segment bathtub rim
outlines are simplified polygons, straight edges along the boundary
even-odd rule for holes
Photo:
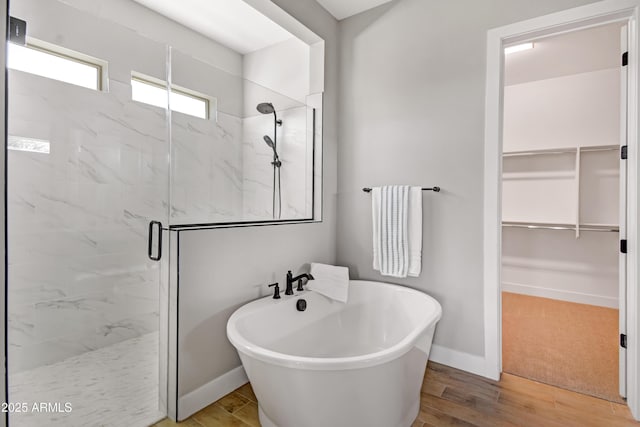
[[[355,283],[368,286],[377,286],[396,289],[401,287],[401,291],[411,293],[430,302],[436,310],[427,317],[425,324],[414,329],[395,345],[376,352],[362,355],[345,357],[316,357],[296,356],[267,349],[248,341],[238,330],[236,326],[237,320],[250,311],[252,305],[259,304],[272,297],[267,296],[243,305],[232,314],[227,323],[227,337],[238,352],[247,356],[264,362],[281,366],[307,370],[342,370],[371,367],[382,364],[401,357],[412,349],[423,335],[427,334],[442,317],[442,308],[437,300],[423,292],[401,285],[365,280],[350,280],[350,284]],[[432,335],[426,347],[420,346],[427,351],[431,348]]]

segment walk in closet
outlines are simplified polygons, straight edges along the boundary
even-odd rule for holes
[[[614,401],[620,401],[618,380],[619,296],[619,246],[621,177],[620,154],[621,104],[620,23],[603,26],[547,38],[533,43],[533,48],[505,56],[502,199],[502,287],[503,371]]]

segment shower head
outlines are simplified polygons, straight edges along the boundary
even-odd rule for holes
[[[256,109],[261,113],[264,114],[274,114],[274,118],[276,126],[282,126],[282,120],[278,119],[276,113],[275,108],[272,103],[268,102],[264,102],[257,105]]]
[[[275,113],[275,109],[272,103],[264,102],[266,103],[261,103],[257,105],[257,109],[260,113],[265,114],[270,114]]]
[[[281,162],[279,161],[279,157],[274,143],[272,139],[267,135],[266,134],[263,138],[265,142],[268,146],[272,148],[274,155],[274,161],[271,163],[275,166],[279,167],[281,166]]]
[[[266,134],[263,138],[266,144],[274,150],[274,154],[275,152],[275,145],[272,139],[267,135]]]

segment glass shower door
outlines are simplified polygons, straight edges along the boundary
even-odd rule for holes
[[[120,13],[110,3],[14,0],[9,14],[27,22],[27,45],[8,43],[8,283],[7,287],[8,397],[14,409],[10,415],[10,426],[146,426],[166,415],[166,345],[168,253],[160,259],[159,223],[150,228],[151,220],[167,224],[169,204],[169,148],[166,76],[167,46],[140,35],[137,31],[115,22]],[[141,92],[135,88],[138,73],[152,78],[155,91]]]

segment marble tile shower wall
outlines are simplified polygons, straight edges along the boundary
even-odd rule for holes
[[[109,92],[98,92],[12,70],[10,74],[10,135],[47,140],[50,144],[50,154],[9,150],[9,226],[10,262],[9,312],[11,371],[23,371],[158,330],[158,266],[146,258],[147,228],[149,220],[166,218],[169,180],[167,160],[168,150],[166,118],[162,109],[131,101],[129,84],[111,79]],[[202,120],[174,112],[172,116],[172,183],[171,224],[270,219],[272,182],[271,153],[261,137],[274,131],[270,115],[242,118],[218,112],[217,120]],[[284,123],[278,130],[278,148],[282,161],[283,218],[309,217],[307,166],[312,147],[307,142],[307,107],[300,107],[278,112]]]
[[[171,224],[199,224],[237,221],[242,218],[242,167],[243,163],[242,140],[242,120],[233,115],[218,112],[216,120],[205,120],[194,118],[178,113],[172,113],[172,165]]]
[[[164,110],[131,101],[130,85],[111,79],[108,92],[98,92],[12,70],[9,76],[9,134],[50,141],[50,154],[8,151],[9,261],[9,369],[14,372],[56,362],[72,356],[158,330],[159,267],[147,259],[146,252],[148,220],[167,217],[168,154],[167,131]]]
[[[172,113],[171,137],[172,141],[171,164],[171,224],[204,224],[237,221],[242,217],[242,127],[243,82],[240,77],[223,71],[211,64],[202,61],[182,51],[172,49],[171,58],[172,80],[173,84],[188,88],[213,99],[210,102],[210,119],[205,120],[176,112]]]
[[[281,171],[282,219],[310,218],[312,216],[311,193],[312,176],[311,175],[313,147],[308,137],[308,126],[310,110],[306,107],[297,107],[278,112],[278,118],[282,119],[283,125],[277,128],[277,151],[282,164]],[[272,195],[273,183],[272,150],[264,143],[263,136],[268,135],[273,138],[273,117],[269,115],[248,117],[242,120],[243,182],[242,188],[243,210],[243,219],[248,220],[263,220],[272,218]]]
[[[32,24],[34,38],[64,42],[65,47],[105,60],[108,64],[108,91],[95,91],[13,70],[9,72],[9,135],[48,141],[50,153],[8,151],[9,286],[8,290],[9,372],[25,371],[159,330],[160,265],[147,259],[147,222],[155,219],[176,224],[271,219],[272,174],[270,152],[262,137],[273,132],[271,116],[244,117],[241,111],[244,97],[238,92],[244,83],[237,77],[210,73],[209,66],[175,53],[172,71],[184,86],[216,97],[225,112],[217,112],[217,120],[203,120],[177,113],[172,114],[170,145],[165,110],[132,101],[130,81],[132,71],[163,79],[166,67],[166,46],[108,21],[84,13],[60,2],[20,1],[11,9]],[[306,106],[277,112],[285,123],[278,131],[278,149],[282,162],[283,218],[311,217],[310,179],[305,172],[311,168],[312,147],[306,134],[309,122]],[[92,39],[84,29],[90,28],[100,36]],[[56,16],[60,20],[47,20],[41,16]]]
[[[173,112],[172,125],[172,165],[171,224],[199,224],[272,219],[272,190],[273,186],[272,151],[264,142],[263,135],[273,135],[273,119],[271,115],[263,115],[240,118],[235,115],[217,112],[217,120],[203,120]],[[305,172],[311,169],[312,145],[307,143],[308,107],[298,107],[278,112],[278,117],[283,119],[283,126],[278,128],[278,151],[281,161],[282,219],[311,218],[311,176]]]

